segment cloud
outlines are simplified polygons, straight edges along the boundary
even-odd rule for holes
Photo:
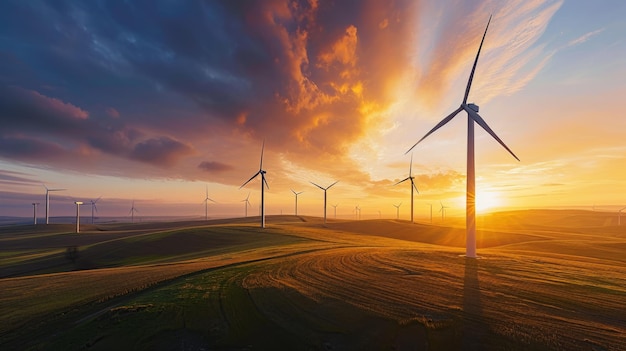
[[[216,173],[227,171],[234,169],[232,166],[224,163],[213,161],[202,161],[198,166],[198,168],[211,173],[215,172]]]
[[[156,138],[150,139],[141,142],[135,145],[131,153],[132,158],[140,161],[166,167],[174,165],[181,157],[191,154],[194,149],[188,145],[168,137],[160,137]]]
[[[571,41],[567,44],[567,47],[575,46],[583,43],[587,41],[594,36],[595,36],[601,33],[606,29],[602,28],[585,34]]]
[[[3,184],[13,186],[29,186],[34,184],[38,184],[40,183],[27,177],[29,176],[29,174],[27,174],[20,172],[8,171],[4,170],[0,170],[0,184]]]

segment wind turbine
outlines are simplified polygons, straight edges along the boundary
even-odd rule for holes
[[[319,188],[324,191],[324,226],[326,223],[326,216],[327,198],[327,190],[336,184],[339,181],[337,181],[328,186],[329,187],[324,188],[319,185],[312,182],[311,183]]]
[[[133,200],[131,208],[129,212],[129,213],[131,216],[131,223],[134,223],[134,214],[135,212],[139,212],[139,210],[134,207],[134,205],[135,201]]]
[[[440,201],[441,206],[440,210],[438,211],[442,213],[442,222],[444,221],[445,217],[445,209],[449,207],[448,206],[444,206]]]
[[[360,205],[357,205],[356,207],[357,215],[357,217],[358,215],[357,220],[361,220],[361,210]]]
[[[419,195],[419,192],[414,182],[414,178],[416,178],[412,176],[412,156],[414,155],[411,155],[410,168],[408,177],[400,181],[393,185],[397,185],[408,180],[410,180],[411,186],[411,214],[410,219],[411,217],[411,223],[414,223],[414,195],[413,190],[415,190]]]
[[[45,201],[46,210],[45,213],[46,224],[49,224],[49,192],[59,191],[63,191],[67,189],[50,189],[45,185],[43,185],[46,190]]]
[[[208,197],[208,186],[206,186],[205,189],[205,198],[203,201],[205,204],[205,221],[208,220],[208,201],[210,201],[214,203],[216,203],[216,202]]]
[[[250,191],[248,195],[244,200],[241,200],[241,202],[245,202],[244,206],[245,210],[245,216],[247,219],[248,213],[248,207],[251,207],[251,205],[249,201],[250,193]]]
[[[337,208],[338,204],[334,204],[336,205],[330,205],[334,207],[334,217],[336,220],[337,214]]]
[[[264,141],[263,141],[261,154],[260,165],[259,171],[253,175],[250,179],[243,184],[239,189],[243,188],[245,185],[255,178],[260,174],[261,176],[261,202],[260,206],[261,228],[265,228],[265,223],[264,200],[264,193],[265,185],[269,190],[269,186],[265,178],[266,171],[262,169],[264,146]]]
[[[402,203],[401,201],[398,205],[393,204],[394,208],[395,206],[397,210],[397,220],[399,220],[399,209]]]
[[[73,203],[77,204],[76,205],[76,233],[79,233],[80,231],[80,214],[79,209],[81,204],[82,206],[83,202],[79,201],[77,201]]]
[[[621,212],[626,209],[626,207],[623,208],[618,211],[618,226],[621,226]]]
[[[469,78],[466,88],[463,100],[459,108],[454,111],[442,120],[407,151],[406,153],[410,152],[414,147],[431,134],[454,118],[459,113],[464,110],[468,113],[467,134],[467,179],[466,202],[466,257],[476,258],[476,230],[475,207],[475,169],[474,146],[474,122],[480,126],[505,148],[513,157],[519,161],[519,159],[504,143],[487,124],[483,118],[478,114],[479,110],[478,106],[472,103],[467,104],[467,101],[481,49],[491,20],[491,15],[481,41]]]
[[[33,220],[35,226],[37,223],[37,206],[41,203],[32,203],[33,207]]]
[[[96,213],[97,211],[96,203],[102,198],[100,197],[95,200],[90,200],[91,208],[91,221],[93,225],[94,223],[94,209]]]
[[[303,191],[299,192],[295,192],[292,188],[291,190],[292,192],[295,196],[295,216],[298,216],[298,195],[302,193],[303,193]]]

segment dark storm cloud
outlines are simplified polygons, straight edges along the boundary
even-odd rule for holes
[[[132,158],[140,161],[162,166],[170,166],[174,164],[179,157],[190,154],[193,149],[189,146],[176,140],[166,137],[160,137],[158,138],[150,139],[139,143],[135,146],[131,154]]]

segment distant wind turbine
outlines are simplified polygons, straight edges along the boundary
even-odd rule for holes
[[[626,207],[623,208],[618,211],[618,226],[621,226],[621,214],[623,210],[626,210]]]
[[[445,217],[445,209],[449,207],[445,206],[440,202],[441,206],[440,210],[438,211],[441,212],[442,216],[442,222],[444,221]]]
[[[43,185],[46,190],[45,201],[45,208],[46,206],[45,216],[46,224],[49,224],[49,192],[59,191],[63,191],[67,189],[50,189],[45,185]]]
[[[97,211],[96,203],[102,198],[100,197],[95,200],[90,200],[91,208],[91,223],[94,224],[94,209],[96,213]]]
[[[264,141],[263,141],[261,154],[260,165],[259,171],[253,175],[250,179],[243,184],[239,189],[243,188],[243,187],[260,174],[261,176],[261,193],[260,214],[261,228],[265,228],[265,221],[264,190],[266,186],[269,190],[269,186],[265,178],[266,171],[262,169],[264,148]]]
[[[401,201],[398,205],[393,204],[394,208],[395,206],[397,210],[397,220],[399,220],[399,209],[402,203]]]
[[[299,192],[295,192],[292,188],[291,190],[292,192],[295,196],[295,216],[298,216],[298,195],[302,193],[303,193],[303,191]]]
[[[406,178],[400,181],[393,185],[397,185],[408,180],[410,181],[411,185],[411,213],[410,217],[411,219],[411,223],[414,223],[414,195],[413,190],[415,190],[419,195],[419,192],[414,182],[414,176],[412,176],[412,156],[414,155],[411,155],[410,167],[409,172],[409,176]]]
[[[203,201],[205,204],[205,221],[208,220],[208,201],[210,201],[214,203],[216,203],[215,201],[208,197],[208,186],[205,186],[205,198]]]
[[[380,220],[382,217],[382,215],[380,210],[378,210],[379,218]]]
[[[337,183],[339,181],[337,181],[328,186],[329,187],[324,188],[319,185],[312,182],[310,183],[312,184],[324,191],[324,224],[326,224],[326,216],[327,198],[327,190],[329,189]]]
[[[84,203],[80,201],[77,201],[73,203],[77,204],[76,205],[76,233],[79,233],[80,231],[80,210],[79,212],[80,206]]]
[[[332,205],[334,208],[334,217],[336,220],[337,214],[337,208],[338,204]]]
[[[357,213],[358,217],[357,220],[361,220],[361,210],[360,205],[357,205],[356,208]]]
[[[442,120],[407,151],[408,154],[414,147],[431,134],[454,118],[459,113],[464,110],[468,113],[467,144],[467,179],[466,202],[466,257],[476,258],[476,230],[475,207],[475,168],[474,145],[474,122],[480,126],[505,148],[513,157],[519,161],[519,159],[504,143],[487,124],[483,118],[478,113],[479,107],[472,103],[467,104],[467,101],[471,86],[480,52],[491,20],[491,15],[481,41],[469,78],[466,88],[463,100],[459,108],[454,111]]]
[[[36,225],[37,223],[37,206],[41,203],[32,203],[33,207],[33,224]]]
[[[245,202],[244,206],[245,210],[245,216],[247,219],[248,215],[248,207],[251,207],[251,205],[249,201],[250,193],[250,191],[248,195],[244,200],[241,200],[241,202]]]
[[[131,216],[131,223],[134,223],[134,213],[137,212],[138,214],[139,210],[138,209],[134,207],[134,205],[135,201],[133,200],[131,208],[129,212],[129,213]]]

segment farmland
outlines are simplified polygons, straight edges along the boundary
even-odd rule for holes
[[[269,226],[261,231],[253,220],[166,223],[131,225],[112,224],[86,228],[83,234],[71,234],[71,226],[31,227],[7,227],[0,229],[0,346],[4,349],[172,349],[189,350],[212,349],[301,349],[305,350],[380,349],[410,350],[421,349],[456,349],[615,350],[626,349],[626,319],[622,302],[626,301],[626,227],[604,225],[606,214],[581,211],[527,211],[496,214],[481,219],[478,235],[479,260],[463,258],[464,228],[387,220],[331,221],[324,227],[319,218],[284,216],[270,217]],[[77,246],[78,256],[73,262],[64,256],[67,246]]]

